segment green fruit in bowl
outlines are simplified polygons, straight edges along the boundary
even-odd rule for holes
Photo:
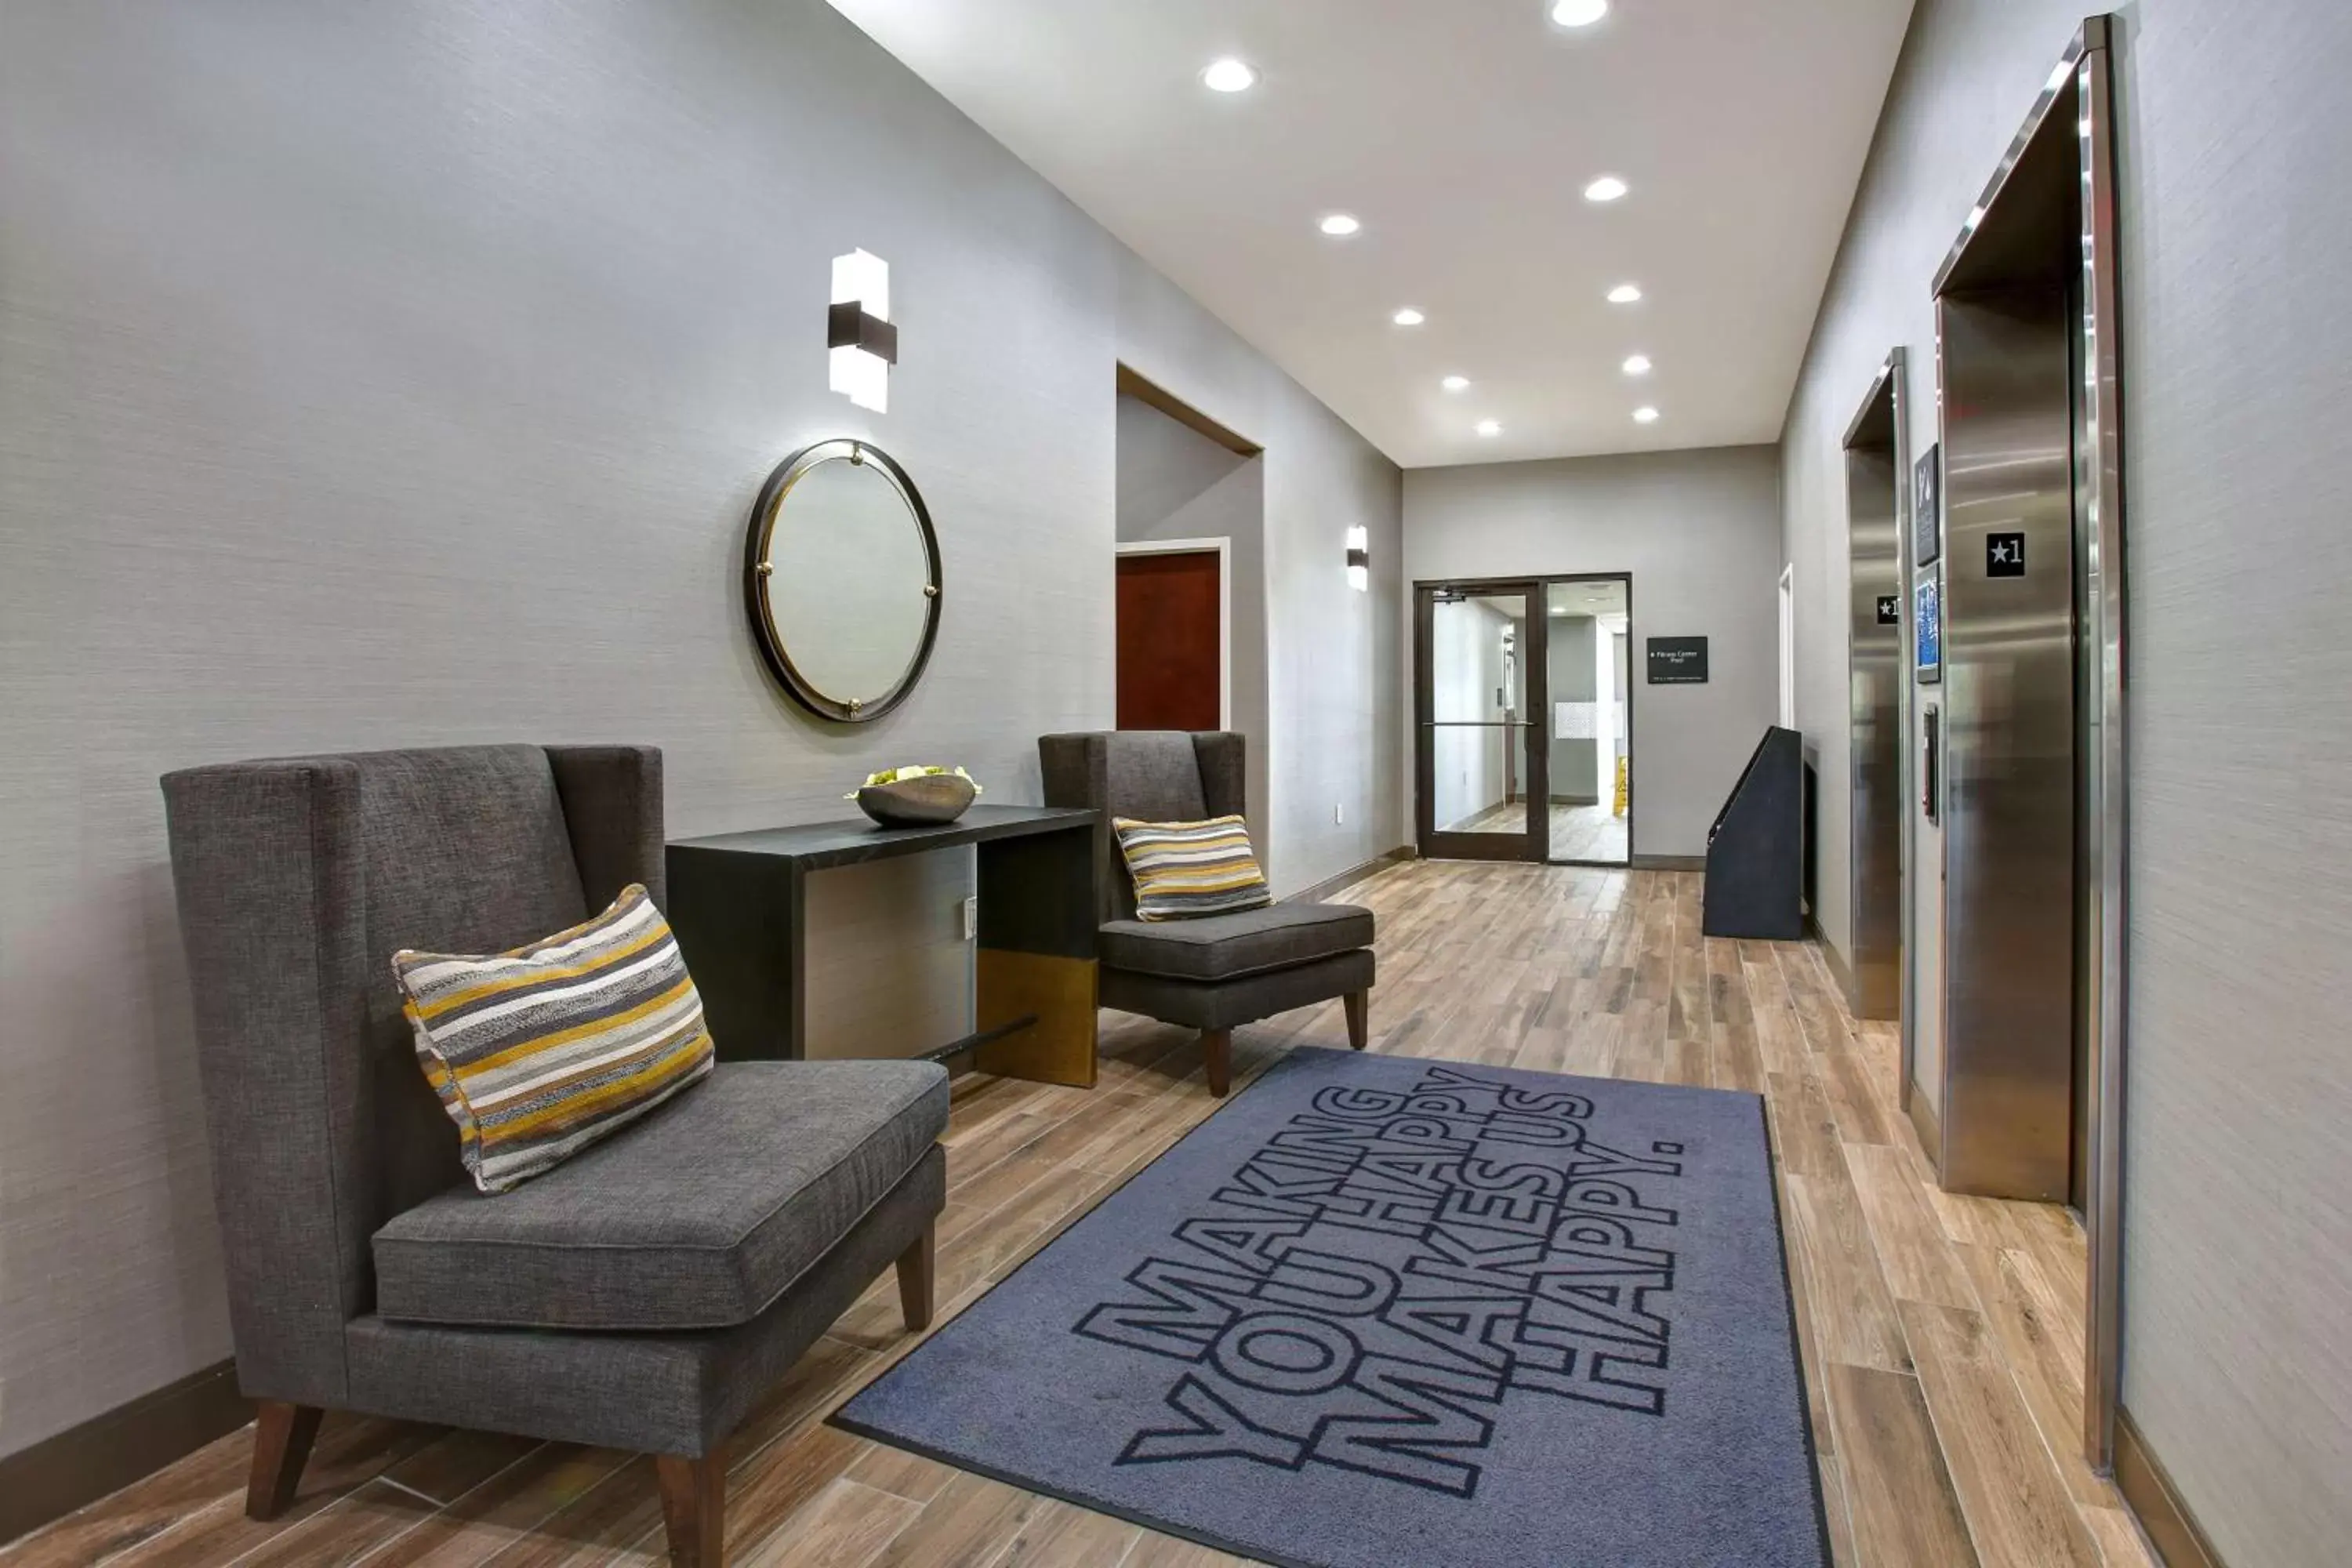
[[[985,792],[961,766],[950,767],[933,764],[912,764],[879,771],[868,775],[861,787],[876,787],[921,777],[951,773],[971,784],[974,796]],[[851,791],[843,798],[853,800],[857,799],[857,791]]]

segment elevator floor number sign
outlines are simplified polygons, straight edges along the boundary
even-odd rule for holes
[[[1987,535],[1987,577],[2021,577],[2025,575],[2025,535],[2021,532],[1994,532]]]

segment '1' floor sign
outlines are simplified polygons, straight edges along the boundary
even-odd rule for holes
[[[1988,577],[2021,577],[2025,575],[2025,535],[2021,532],[1997,532],[1987,535],[1987,556],[1986,574]]]

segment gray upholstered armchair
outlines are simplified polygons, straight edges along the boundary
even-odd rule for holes
[[[665,866],[660,753],[651,748],[497,746],[266,761],[179,771],[163,779],[180,913],[194,994],[200,1062],[240,1385],[260,1404],[247,1511],[268,1519],[290,1502],[322,1410],[331,1408],[654,1453],[674,1561],[701,1568],[722,1562],[723,1439],[771,1384],[894,1261],[909,1329],[929,1320],[932,1222],[944,1205],[945,1072],[923,1062],[728,1062],[656,1112],[511,1193],[485,1197],[464,1176],[457,1132],[420,1071],[389,963],[395,949],[501,952],[577,924],[637,881],[661,900]]]
[[[1301,1006],[1343,998],[1350,1044],[1359,1050],[1366,1045],[1368,993],[1374,981],[1374,920],[1370,910],[1343,903],[1281,902],[1261,909],[1197,919],[1149,922],[1135,919],[1134,885],[1109,825],[1114,816],[1152,821],[1182,821],[1247,813],[1244,737],[1234,732],[1116,731],[1047,735],[1039,742],[1045,803],[1054,806],[1089,807],[1102,813],[1099,903],[1100,1000],[1104,1005],[1201,1029],[1209,1088],[1220,1098],[1230,1089],[1231,1032],[1235,1026]]]

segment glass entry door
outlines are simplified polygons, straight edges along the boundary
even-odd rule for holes
[[[1421,853],[1428,857],[1541,861],[1548,854],[1549,755],[1538,720],[1546,704],[1547,639],[1541,588],[1534,582],[1416,584],[1416,693],[1417,834]]]

